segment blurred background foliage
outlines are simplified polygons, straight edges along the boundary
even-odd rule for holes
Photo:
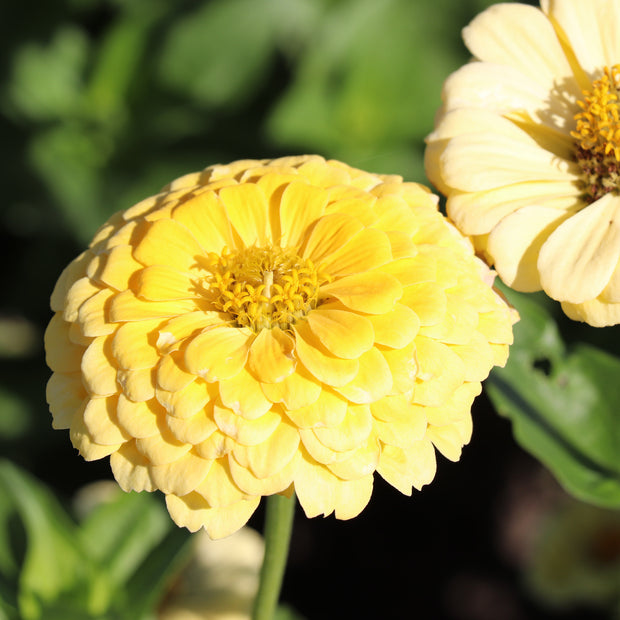
[[[137,618],[162,597],[167,574],[164,557],[181,558],[187,536],[161,520],[161,504],[151,496],[119,500],[78,525],[68,500],[85,484],[110,477],[108,462],[82,463],[65,434],[52,431],[44,394],[47,372],[41,338],[49,317],[49,294],[60,272],[111,214],[155,193],[170,180],[216,162],[314,152],[370,171],[402,174],[407,180],[423,182],[423,137],[431,131],[445,77],[469,59],[459,30],[491,0],[37,0],[0,6],[0,156],[3,193],[0,210],[4,286],[0,306],[0,454],[5,457],[0,474],[0,620],[19,608],[23,618]],[[476,402],[474,439],[458,467],[441,463],[437,482],[414,499],[401,497],[378,482],[372,504],[354,523],[337,525],[332,519],[298,523],[284,597],[309,617],[325,617],[323,600],[303,591],[310,574],[327,597],[343,599],[333,617],[352,612],[351,595],[368,614],[380,604],[385,617],[403,617],[417,594],[422,617],[462,620],[608,617],[620,599],[617,577],[620,550],[603,558],[610,570],[604,597],[576,596],[562,598],[551,563],[530,559],[553,556],[553,543],[565,548],[570,537],[553,537],[539,554],[528,529],[528,558],[506,552],[497,539],[508,540],[519,523],[541,523],[546,513],[566,510],[568,499],[550,477],[535,497],[541,467],[513,442],[512,429],[484,397]],[[487,391],[496,409],[511,418],[516,439],[555,473],[562,485],[577,497],[611,509],[620,507],[620,462],[618,327],[596,330],[568,322],[545,298],[507,293],[522,315],[508,368],[493,375]],[[373,600],[348,592],[345,598],[332,581],[338,570],[375,575]],[[350,567],[355,538],[364,541],[368,563]],[[88,529],[105,535],[100,549],[89,548]],[[520,581],[529,566],[535,575],[531,594]],[[521,489],[522,494],[508,517],[501,509]],[[365,584],[360,574],[346,579],[345,586]],[[383,561],[399,572],[376,575]],[[437,578],[427,585],[418,563]],[[131,522],[148,532],[139,543]],[[553,609],[544,605],[547,581]],[[423,527],[437,534],[421,542]],[[48,583],[61,556],[63,569]],[[395,527],[391,539],[384,530],[388,521]],[[151,595],[138,606],[137,591]],[[378,526],[383,532],[373,540],[368,533]],[[588,604],[588,616],[579,616],[581,604]],[[118,600],[136,603],[119,610]],[[412,594],[410,583],[425,584]]]

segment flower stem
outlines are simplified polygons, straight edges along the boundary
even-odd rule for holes
[[[286,565],[292,529],[295,504],[295,497],[288,498],[278,494],[267,497],[266,516],[264,532],[265,549],[263,562],[260,575],[259,589],[253,606],[252,620],[273,620],[278,602]]]

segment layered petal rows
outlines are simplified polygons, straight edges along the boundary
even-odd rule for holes
[[[443,103],[434,132],[429,136],[426,154],[427,174],[435,186],[447,196],[447,214],[464,234],[474,237],[475,244],[507,285],[524,292],[542,290],[561,303],[568,317],[597,326],[620,324],[620,49],[617,26],[620,15],[620,0],[541,0],[541,9],[516,3],[494,5],[476,17],[462,34],[474,60],[451,75],[444,85]]]
[[[204,527],[212,538],[225,536],[244,526],[263,496],[295,492],[307,516],[335,514],[343,520],[357,515],[371,498],[374,471],[406,495],[432,481],[436,469],[435,450],[455,461],[471,436],[471,404],[492,366],[505,363],[515,314],[492,288],[492,272],[475,257],[470,243],[438,212],[435,198],[424,188],[396,177],[370,174],[314,155],[216,165],[174,181],[159,194],[113,216],[97,233],[90,246],[65,269],[52,294],[53,317],[46,332],[47,361],[53,372],[47,390],[54,428],[69,429],[72,443],[87,461],[109,456],[113,474],[124,491],[163,491],[173,521],[194,531]]]

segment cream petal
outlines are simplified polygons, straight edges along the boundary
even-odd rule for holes
[[[307,318],[308,324],[314,333],[325,347],[335,356],[347,359],[356,359],[373,347],[374,335],[373,325],[370,320],[358,314],[344,310],[331,309],[321,306],[309,313]]]
[[[492,231],[488,238],[487,245],[487,250],[493,259],[495,269],[505,283],[516,290],[524,292],[531,292],[541,290],[541,284],[538,265],[539,252],[555,229],[572,214],[555,209],[533,206],[520,209],[504,218]]]
[[[294,352],[295,344],[294,339],[277,326],[270,329],[262,329],[253,341],[250,347],[248,361],[248,370],[260,381],[266,383],[278,383],[295,371],[296,361]]]
[[[489,233],[502,219],[518,210],[529,206],[551,208],[558,210],[571,211],[581,206],[580,195],[581,191],[575,181],[558,181],[544,182],[530,181],[528,182],[505,186],[483,192],[452,192],[448,200],[447,207],[448,215],[462,232],[469,235],[479,235]]]
[[[356,360],[348,360],[334,356],[322,345],[317,337],[310,328],[307,321],[299,321],[294,327],[296,338],[296,353],[298,358],[308,371],[321,382],[334,386],[341,386],[347,384],[357,375],[360,363]]]
[[[573,304],[566,302],[562,302],[562,309],[568,317],[574,320],[585,322],[594,327],[603,327],[620,324],[620,303],[608,303],[604,302],[599,299],[592,299],[580,304]]]
[[[609,282],[620,260],[620,198],[611,194],[607,194],[558,226],[545,242],[540,252],[538,263],[542,287],[549,296],[558,300],[577,304],[596,298]]]
[[[197,264],[197,258],[204,255],[202,248],[187,228],[174,220],[166,219],[159,219],[148,226],[144,235],[134,249],[134,258],[145,266],[156,265],[163,265],[175,268],[181,271],[188,271]]]
[[[349,308],[356,311],[374,314],[381,314],[392,310],[395,304],[400,298],[403,292],[403,288],[395,277],[377,270],[369,272],[350,275],[320,287],[319,296],[320,301],[332,297],[336,298]]]
[[[303,241],[310,228],[324,213],[328,197],[327,191],[300,181],[294,181],[289,184],[282,194],[280,205],[281,239],[280,244],[284,247],[298,247]]]
[[[242,369],[238,374],[231,378],[219,381],[219,393],[222,403],[237,414],[249,420],[259,418],[272,407],[272,401],[267,398],[263,391],[259,382],[246,369]],[[278,386],[283,384],[272,384]]]
[[[233,248],[233,236],[230,223],[223,204],[215,192],[207,191],[193,197],[172,210],[172,218],[185,226],[192,234],[205,252],[213,252],[220,253],[224,247]]]
[[[239,235],[246,248],[254,245],[263,246],[271,240],[269,232],[268,219],[268,206],[267,199],[262,189],[256,184],[245,183],[239,185],[222,188],[218,194],[224,204],[229,220]]]
[[[253,338],[252,333],[247,329],[224,326],[207,329],[193,338],[186,348],[184,359],[189,371],[202,377],[208,381],[216,381],[233,377],[245,366]]]
[[[529,6],[514,3],[493,5],[477,16],[463,31],[463,37],[467,46],[477,59],[517,68],[525,75],[541,85],[546,90],[551,91],[558,78],[572,75],[572,71],[551,23],[539,9]]]
[[[371,403],[383,397],[391,391],[393,383],[392,376],[389,365],[379,350],[374,347],[359,357],[359,371],[353,380],[341,387],[333,388],[350,401],[358,404]]]
[[[620,20],[620,8],[615,0],[604,0],[595,2],[585,3],[578,0],[550,0],[544,8],[552,19],[561,36],[566,38],[568,44],[574,53],[579,64],[591,77],[604,66],[610,67],[617,63],[620,57],[620,44],[618,40],[616,27]]]

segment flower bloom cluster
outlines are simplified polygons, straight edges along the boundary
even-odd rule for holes
[[[492,290],[492,273],[474,254],[471,244],[437,211],[436,198],[425,188],[397,177],[370,174],[315,155],[268,160],[247,160],[212,167],[176,180],[160,193],[111,218],[95,236],[89,248],[64,269],[52,295],[53,316],[46,333],[47,360],[53,372],[47,388],[54,428],[69,429],[73,444],[87,461],[109,456],[113,474],[123,490],[162,490],[173,521],[194,531],[202,527],[215,539],[243,527],[264,495],[295,493],[308,517],[333,513],[343,520],[357,515],[370,499],[375,471],[406,495],[432,481],[436,467],[435,448],[454,461],[471,436],[471,404],[493,365],[505,363],[516,313]]]
[[[442,106],[435,131],[429,136],[426,157],[427,174],[435,186],[447,196],[447,213],[462,232],[473,237],[475,245],[509,286],[524,292],[542,290],[561,303],[568,317],[597,326],[620,324],[620,84],[620,0],[541,0],[541,8],[518,4],[496,4],[482,13],[464,30],[464,39],[475,60],[448,77],[444,89]]]

